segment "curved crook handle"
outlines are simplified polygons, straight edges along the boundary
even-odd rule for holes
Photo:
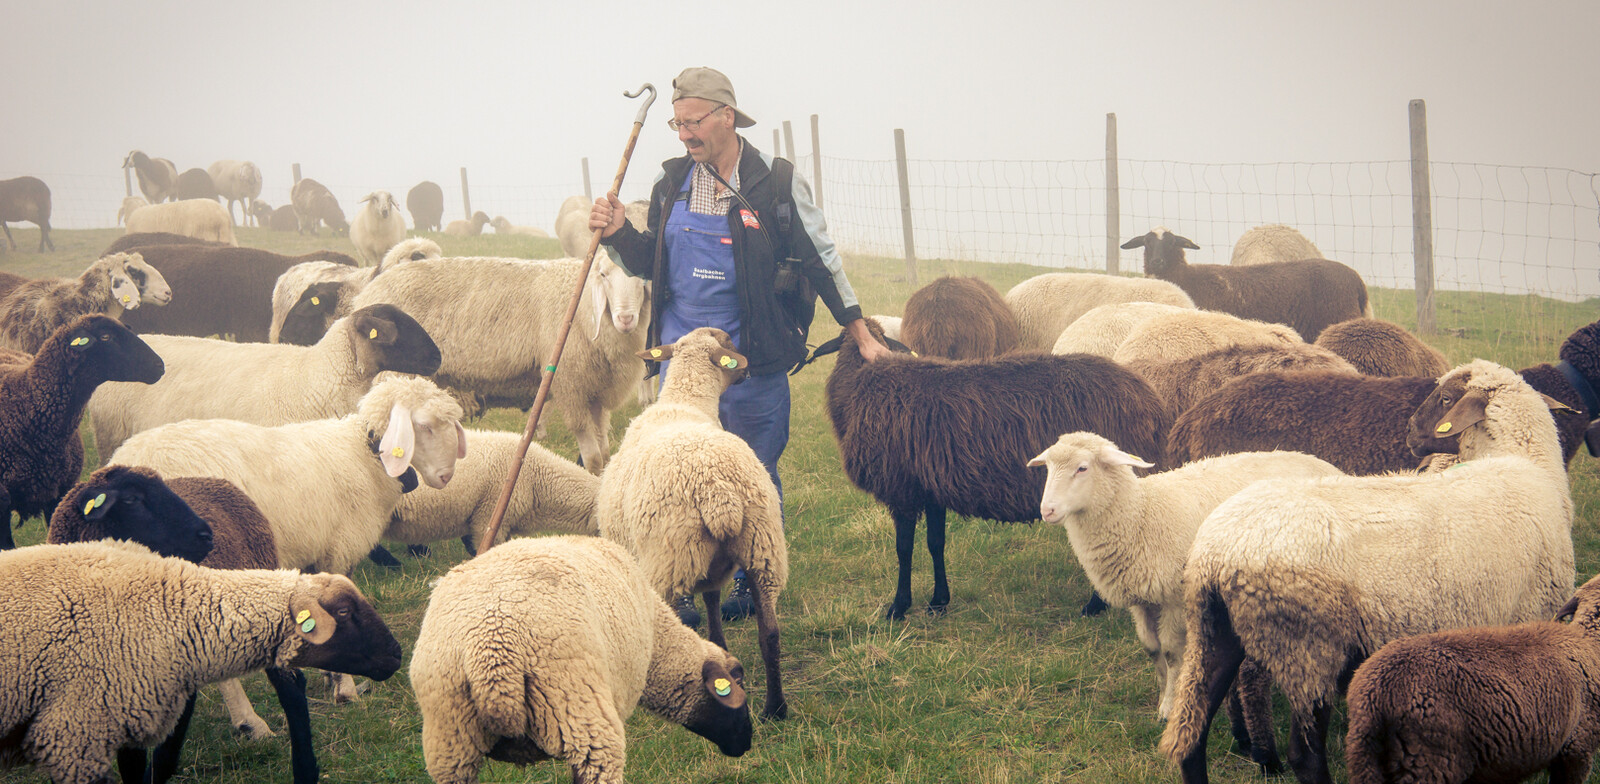
[[[637,113],[635,121],[636,124],[643,125],[647,113],[657,94],[656,89],[651,83],[644,83],[639,89],[632,92],[624,91],[623,95],[627,98],[636,98],[647,91],[649,94],[644,103]]]

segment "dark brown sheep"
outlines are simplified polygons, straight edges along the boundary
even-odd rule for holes
[[[173,300],[182,307],[142,308],[122,314],[124,322],[136,332],[194,336],[233,335],[241,342],[267,342],[272,317],[271,296],[276,281],[290,266],[307,261],[324,260],[355,266],[354,259],[345,254],[325,250],[298,256],[285,256],[258,249],[226,246],[162,245],[139,248],[144,260],[160,272],[171,288]]]
[[[220,202],[220,194],[210,175],[206,170],[198,168],[192,168],[179,174],[176,179],[174,185],[176,200],[197,199],[209,199]]]
[[[430,181],[423,181],[409,191],[406,198],[406,208],[413,218],[416,231],[439,231],[442,226],[442,217],[444,209],[444,198],[442,188],[437,184]]]
[[[1425,343],[1400,325],[1379,319],[1359,318],[1328,326],[1316,339],[1315,344],[1344,358],[1360,372],[1367,375],[1390,377],[1440,377],[1450,369],[1448,361],[1439,350]]]
[[[0,301],[2,301],[16,289],[24,284],[28,283],[32,279],[12,273],[0,271]]]
[[[1015,350],[1019,341],[1019,330],[1015,316],[997,291],[987,282],[979,278],[944,276],[914,292],[906,303],[902,326],[902,340],[919,355],[959,359],[979,359],[997,356]]]
[[[185,235],[168,232],[136,232],[118,237],[99,255],[103,257],[115,253],[140,249],[147,246],[160,245],[192,245],[208,247],[237,247],[223,242],[202,239]]]
[[[297,231],[299,226],[299,219],[292,205],[284,205],[273,210],[266,224],[271,231]]]
[[[349,226],[342,209],[334,196],[328,188],[315,180],[308,178],[303,178],[291,187],[291,202],[299,222],[298,232],[302,234],[308,232],[316,236],[319,224],[325,224],[338,236],[348,234]]]
[[[944,556],[946,511],[1012,523],[1037,519],[1045,475],[1025,465],[1064,433],[1082,430],[1100,433],[1131,453],[1160,455],[1169,419],[1160,399],[1133,373],[1104,358],[1081,355],[1016,354],[985,360],[950,360],[897,354],[868,364],[848,331],[816,350],[818,355],[838,350],[838,361],[827,382],[828,409],[848,477],[886,506],[894,519],[899,570],[896,594],[886,616],[901,619],[911,602],[910,573],[917,520],[925,515],[936,584],[928,609],[941,613],[949,602]],[[868,327],[882,341],[882,328],[869,318]]]
[[[1257,372],[1297,370],[1317,370],[1357,375],[1357,370],[1343,359],[1329,351],[1307,344],[1296,344],[1287,346],[1266,346],[1252,345],[1234,346],[1187,359],[1169,361],[1153,360],[1138,360],[1125,364],[1128,368],[1143,378],[1167,404],[1168,411],[1175,419],[1195,402],[1214,392],[1231,380]]]
[[[1436,782],[1521,781],[1547,769],[1551,784],[1579,784],[1586,779],[1600,739],[1600,577],[1586,582],[1555,617],[1572,616],[1571,624],[1550,621],[1429,633],[1393,641],[1382,647],[1355,672],[1347,692],[1349,722],[1346,751],[1350,784],[1377,784],[1400,781]]]
[[[151,158],[141,151],[133,150],[125,159],[122,165],[123,169],[134,168],[141,191],[151,205],[175,199],[175,183],[178,173],[176,167],[170,160],[163,158]]]
[[[1244,318],[1284,324],[1294,328],[1306,342],[1313,342],[1325,327],[1341,321],[1371,315],[1366,287],[1359,274],[1341,263],[1324,259],[1317,259],[1237,267],[1222,265],[1189,265],[1183,250],[1200,248],[1193,241],[1160,227],[1124,243],[1122,249],[1144,247],[1144,274],[1174,283],[1184,290],[1199,309],[1221,311]]]
[[[52,209],[51,193],[47,185],[37,177],[23,176],[7,180],[0,180],[0,230],[3,230],[11,250],[16,250],[17,246],[10,232],[8,223],[23,221],[33,222],[40,227],[41,233],[39,252],[55,249],[50,233],[50,220]]]

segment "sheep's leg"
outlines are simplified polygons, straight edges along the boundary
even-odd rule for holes
[[[8,492],[4,487],[0,487],[0,551],[15,549],[15,545],[12,533],[12,507],[11,498]]]
[[[155,750],[150,766],[150,784],[163,784],[172,778],[176,771],[196,702],[197,693],[192,693],[188,698],[185,707],[172,732]],[[124,782],[129,781],[124,774]]]
[[[928,608],[930,614],[943,615],[946,611],[950,598],[946,575],[945,552],[946,508],[930,501],[924,507],[927,530],[927,546],[933,565],[935,587]]]
[[[1587,779],[1592,760],[1592,754],[1573,753],[1569,752],[1558,756],[1554,759],[1548,769],[1549,777],[1549,784],[1581,784]]]
[[[235,678],[223,681],[217,685],[222,693],[232,726],[239,735],[253,740],[275,736],[264,720],[259,717],[245,692],[239,679]]]
[[[149,765],[146,750],[142,747],[124,747],[118,749],[116,755],[118,770],[122,784],[149,784]]]
[[[313,784],[319,780],[319,768],[316,758],[308,704],[305,692],[305,678],[299,670],[268,667],[266,674],[276,693],[279,702],[284,712],[291,749],[291,764],[294,784]]]
[[[1181,687],[1190,691],[1186,698],[1181,695],[1165,731],[1161,745],[1163,752],[1178,758],[1182,784],[1204,784],[1208,781],[1206,749],[1210,727],[1216,712],[1223,702],[1245,657],[1242,645],[1219,598],[1212,596],[1204,600],[1207,605],[1199,610],[1198,633],[1186,649],[1183,668],[1179,675]],[[1191,624],[1197,611],[1191,610]]]
[[[1247,658],[1241,664],[1233,693],[1233,699],[1237,700],[1242,731],[1246,733],[1243,744],[1248,747],[1249,756],[1260,766],[1265,775],[1280,775],[1283,771],[1275,742],[1271,703],[1271,677],[1256,660]],[[1240,730],[1236,728],[1234,736],[1238,739]]]
[[[724,632],[722,615],[720,611],[721,601],[721,591],[719,589],[705,591],[702,596],[706,608],[707,628],[707,639],[725,650],[727,649]]]
[[[380,566],[387,568],[402,568],[402,563],[392,554],[391,554],[383,544],[379,543],[372,548],[368,555],[368,559]]]
[[[1289,761],[1300,784],[1332,784],[1327,757],[1326,738],[1332,712],[1332,704],[1322,700],[1314,705],[1309,715],[1296,710],[1291,722]]]
[[[780,720],[788,717],[787,703],[782,690],[781,671],[780,631],[776,610],[777,590],[766,582],[766,574],[750,573],[748,569],[746,577],[751,587],[757,621],[759,645],[765,669],[766,685],[766,702],[761,714],[763,718]]]
[[[576,412],[568,408],[563,411],[571,427],[580,452],[581,465],[592,474],[599,475],[604,468],[608,455],[603,446],[604,410],[597,402],[591,402]]]
[[[1083,617],[1094,617],[1103,613],[1109,606],[1097,592],[1092,591],[1091,596],[1079,613]]]
[[[8,243],[11,250],[17,250],[17,247],[9,230],[9,226],[4,221],[0,221],[0,229],[3,229]]]
[[[1168,680],[1166,661],[1162,656],[1158,628],[1160,614],[1159,607],[1141,604],[1133,604],[1129,609],[1137,637],[1155,667],[1155,678],[1161,700],[1158,710],[1158,718],[1164,721],[1167,717],[1166,685]]]
[[[892,510],[896,534],[896,552],[898,563],[898,574],[896,594],[885,616],[891,619],[902,619],[911,602],[910,580],[917,519],[916,510]]]
[[[358,689],[351,675],[343,673],[333,673],[329,672],[334,684],[334,698],[335,704],[344,704],[356,701],[362,690]]]
[[[50,251],[54,252],[55,248],[53,241],[50,237],[50,226],[48,220],[38,223],[41,230],[41,240],[39,252],[45,252],[45,246],[48,245]]]

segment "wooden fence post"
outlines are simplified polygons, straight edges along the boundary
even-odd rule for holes
[[[819,134],[819,119],[817,114],[811,114],[810,119],[813,161],[813,195],[815,203],[820,211],[823,205],[822,180],[822,170]]]
[[[779,129],[775,127],[773,130],[773,140],[772,155],[776,157],[782,157],[782,152],[780,133]]]
[[[905,145],[903,129],[895,129],[894,133],[901,209],[903,228],[903,242],[909,280],[914,288],[918,286],[918,280],[914,245],[911,206]]]
[[[300,164],[294,163],[292,166],[292,180],[295,185],[302,179]]]
[[[468,184],[468,177],[466,167],[460,167],[461,186],[465,217],[469,222],[472,218],[473,213],[470,203]]]
[[[592,194],[592,188],[589,171],[589,163],[587,157],[581,158],[582,170],[582,179],[586,200],[591,202],[595,199]]]
[[[1120,274],[1120,201],[1116,122],[1116,115],[1108,112],[1106,119],[1106,232],[1107,247],[1106,269],[1109,274]]]
[[[791,122],[788,120],[783,120],[782,127],[786,152],[785,157],[792,162],[796,161],[794,142]]]
[[[1436,333],[1433,252],[1433,230],[1431,210],[1431,186],[1427,135],[1425,102],[1420,98],[1409,102],[1414,255],[1417,327],[1419,335]]]

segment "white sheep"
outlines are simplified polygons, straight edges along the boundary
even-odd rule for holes
[[[902,317],[889,316],[885,315],[873,315],[868,317],[877,321],[883,330],[885,337],[891,338],[897,341],[901,339]]]
[[[370,193],[358,202],[366,206],[359,209],[350,225],[350,238],[367,267],[377,265],[389,250],[406,238],[406,219],[394,197],[388,191],[378,190]]]
[[[1309,478],[1339,474],[1338,469],[1322,460],[1296,452],[1257,452],[1229,455],[1190,463],[1173,470],[1137,478],[1133,468],[1153,468],[1154,464],[1120,450],[1111,441],[1091,432],[1067,433],[1027,465],[1046,467],[1048,472],[1039,508],[1043,522],[1062,524],[1076,555],[1097,593],[1111,605],[1130,609],[1139,639],[1154,662],[1160,695],[1158,718],[1168,719],[1184,647],[1183,568],[1197,528],[1214,507],[1251,483],[1261,478]]]
[[[1085,353],[1111,358],[1133,329],[1140,324],[1156,316],[1182,312],[1195,312],[1190,308],[1152,302],[1124,302],[1093,307],[1062,330],[1051,349],[1051,353],[1061,355],[1075,353]]]
[[[148,206],[150,202],[141,197],[133,196],[123,198],[117,214],[117,221],[118,225],[122,225],[128,217],[135,211],[143,207]]]
[[[1241,266],[1325,258],[1322,252],[1298,230],[1284,224],[1269,224],[1252,228],[1242,235],[1233,248],[1230,265]]]
[[[241,214],[239,225],[247,225],[253,214],[253,202],[260,196],[262,185],[261,170],[250,161],[225,160],[216,161],[206,169],[220,196],[227,200],[228,215],[232,218],[234,202],[239,202]]]
[[[437,582],[422,622],[409,673],[422,717],[423,754],[429,777],[438,784],[476,783],[484,756],[523,765],[558,757],[571,764],[575,782],[622,784],[625,763],[626,721],[637,705],[708,739],[726,755],[738,757],[750,748],[752,727],[740,661],[683,626],[623,549],[605,540],[569,536],[511,541],[454,568]]]
[[[563,253],[568,256],[581,258],[586,255],[594,230],[588,226],[589,214],[583,210],[572,210],[558,216],[555,226],[555,233],[561,244]]]
[[[34,354],[52,333],[81,316],[96,313],[118,318],[127,310],[137,309],[143,300],[139,288],[127,269],[128,262],[137,257],[142,265],[144,260],[138,254],[112,253],[93,262],[75,279],[49,278],[29,280],[18,285],[0,301],[0,346]]]
[[[0,554],[0,573],[28,590],[16,592],[0,605],[0,727],[7,728],[9,749],[60,784],[88,784],[107,780],[121,749],[154,746],[172,734],[189,696],[203,685],[268,667],[322,667],[384,680],[401,666],[401,647],[354,583],[344,576],[276,570],[211,570],[174,557],[163,558],[131,542],[104,541],[30,547]]]
[[[137,210],[126,218],[126,230],[128,234],[152,232],[168,232],[237,246],[230,214],[220,203],[210,199],[189,199],[170,203],[152,204]]]
[[[272,317],[268,338],[269,342],[291,342],[301,345],[308,345],[321,337],[334,320],[351,312],[355,295],[378,274],[401,263],[441,258],[443,252],[435,241],[418,237],[404,240],[391,247],[375,267],[359,267],[327,261],[304,262],[290,267],[276,280],[272,293]],[[311,301],[306,293],[317,283],[332,283],[309,295],[318,299]],[[291,337],[283,338],[286,324]]]
[[[1091,273],[1046,273],[1028,279],[1011,288],[1003,298],[1017,317],[1021,340],[1019,350],[1049,351],[1062,331],[1080,316],[1096,306],[1121,302],[1155,302],[1193,309],[1194,304],[1187,294],[1173,284],[1148,278],[1127,278]]]
[[[1445,629],[1549,618],[1573,591],[1574,560],[1571,531],[1573,508],[1563,457],[1546,401],[1513,371],[1479,359],[1446,374],[1417,417],[1435,401],[1448,411],[1431,433],[1459,433],[1461,463],[1444,473],[1261,481],[1219,505],[1199,528],[1184,575],[1188,638],[1171,719],[1162,740],[1162,752],[1181,765],[1185,782],[1205,780],[1205,736],[1221,690],[1243,656],[1258,661],[1290,701],[1296,735],[1289,760],[1302,781],[1328,781],[1325,735],[1342,672],[1392,639]],[[1442,400],[1459,389],[1460,399]]]
[[[737,569],[743,568],[755,602],[759,641],[766,672],[767,697],[762,716],[783,719],[788,713],[781,685],[777,600],[787,581],[788,566],[780,500],[772,479],[747,443],[721,426],[717,409],[722,392],[745,374],[749,361],[734,351],[731,338],[722,330],[700,327],[672,344],[641,352],[654,360],[671,362],[658,400],[631,421],[609,470],[603,473],[594,514],[602,535],[625,546],[637,558],[652,587],[665,598],[703,593],[709,613],[708,637],[724,647],[720,606],[721,590]]]
[[[1123,342],[1112,354],[1112,359],[1123,364],[1141,360],[1171,361],[1185,359],[1236,346],[1284,347],[1305,344],[1294,328],[1281,324],[1250,320],[1217,311],[1185,310],[1152,316],[1133,327]]]
[[[443,230],[445,234],[456,236],[479,236],[484,226],[490,222],[490,218],[482,211],[473,212],[471,220],[454,220],[448,223]]]
[[[489,222],[494,228],[497,234],[517,236],[526,236],[540,238],[550,238],[549,233],[537,227],[514,225],[505,216],[497,216]]]

